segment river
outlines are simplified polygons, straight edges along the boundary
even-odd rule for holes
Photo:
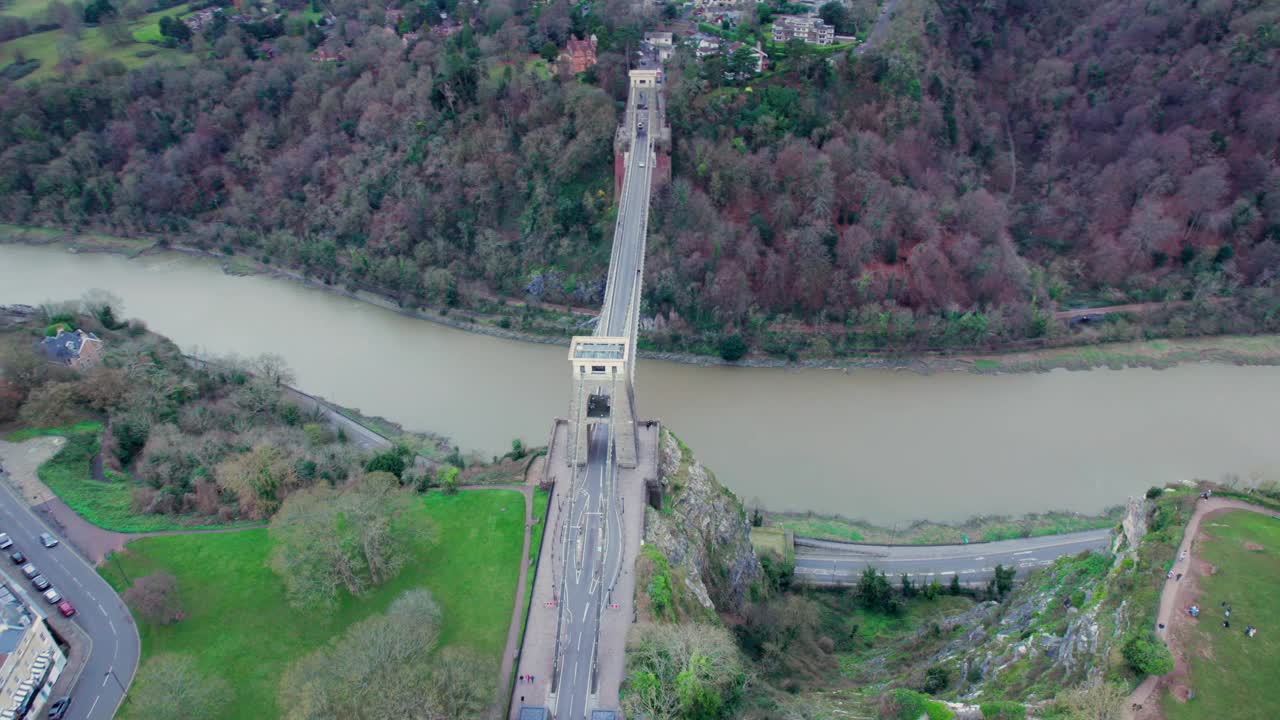
[[[987,376],[962,373],[921,375],[883,370],[823,371],[706,367],[642,360],[637,367],[637,406],[642,416],[659,418],[679,435],[738,497],[778,510],[815,510],[890,523],[922,518],[957,520],[978,514],[1033,512],[1054,509],[1097,511],[1155,484],[1199,477],[1217,479],[1228,473],[1280,478],[1280,368],[1200,364],[1160,371],[1140,369]],[[538,446],[546,442],[552,416],[567,414],[570,383],[566,349],[469,333],[413,318],[335,294],[270,277],[226,275],[216,261],[168,253],[131,260],[116,255],[73,253],[59,247],[0,246],[0,304],[75,299],[91,288],[106,289],[123,299],[125,316],[139,317],[187,351],[249,356],[273,352],[285,357],[303,390],[419,430],[443,433],[466,450],[504,453],[513,437]]]

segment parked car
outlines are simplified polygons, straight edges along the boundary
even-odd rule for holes
[[[5,533],[0,533],[0,550],[9,548],[14,544],[12,539]]]
[[[50,588],[43,593],[45,598],[52,606],[62,602],[62,598],[56,589]]]
[[[55,547],[58,544],[59,540],[49,533],[41,533],[39,537],[43,545],[47,548]]]
[[[48,720],[61,720],[65,717],[71,701],[69,696],[60,699],[51,704],[48,713]]]
[[[58,609],[64,617],[71,617],[76,614],[76,610],[70,602],[66,600],[62,600],[58,605]]]
[[[50,581],[42,575],[36,575],[31,581],[36,588],[41,591],[47,590],[51,585]]]
[[[9,556],[11,560],[14,564],[21,565],[25,564],[27,560],[26,556],[19,550],[14,550]]]
[[[33,578],[39,574],[39,572],[33,563],[28,563],[21,568],[22,573],[29,579]]]

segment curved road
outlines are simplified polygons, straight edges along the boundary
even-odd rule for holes
[[[796,538],[796,576],[810,583],[820,585],[842,585],[854,583],[865,568],[874,567],[894,579],[904,574],[917,581],[927,583],[934,579],[949,584],[951,576],[959,575],[962,583],[971,584],[983,582],[992,577],[996,565],[1028,570],[1048,565],[1061,556],[1078,554],[1086,550],[1100,550],[1110,546],[1111,529],[1102,529],[1066,534],[964,545],[916,546],[911,545],[895,546],[869,545]]]
[[[40,533],[54,531],[39,519],[11,489],[6,478],[0,484],[0,529],[12,538],[15,544],[10,550],[20,549],[61,594],[78,609],[73,619],[92,640],[92,648],[82,674],[71,692],[72,703],[66,718],[72,720],[108,720],[114,716],[136,671],[140,655],[140,641],[135,624],[126,606],[94,568],[64,542],[47,550],[38,539]],[[35,602],[44,602],[29,583],[23,587]],[[45,610],[56,616],[57,609],[46,605]]]

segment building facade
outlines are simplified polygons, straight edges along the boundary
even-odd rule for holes
[[[834,26],[826,23],[820,17],[812,16],[783,15],[775,17],[772,33],[772,40],[777,43],[785,43],[792,39],[798,39],[809,44],[822,45],[831,45],[834,41]]]
[[[25,717],[42,717],[53,686],[66,664],[66,659],[50,632],[43,615],[24,593],[17,595],[6,586],[0,585],[0,680],[0,720]]]

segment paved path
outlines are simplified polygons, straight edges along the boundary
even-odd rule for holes
[[[1181,590],[1191,583],[1177,580],[1176,573],[1183,572],[1186,580],[1190,581],[1194,568],[1193,546],[1202,521],[1207,517],[1228,511],[1239,510],[1254,512],[1280,519],[1279,512],[1234,499],[1213,497],[1208,500],[1200,500],[1188,523],[1177,552],[1174,570],[1175,577],[1166,581],[1162,590],[1154,631],[1163,638],[1167,634],[1159,629],[1160,622],[1169,625],[1187,598],[1180,598]],[[1130,696],[1125,709],[1127,718],[1159,718],[1160,687],[1163,676],[1147,676]],[[1174,652],[1175,668],[1171,675],[1178,675],[1185,670],[1185,662],[1180,653]],[[1134,713],[1134,707],[1143,707],[1142,713]]]
[[[509,628],[507,642],[503,654],[499,674],[498,693],[492,713],[492,717],[500,717],[505,713],[507,704],[511,697],[511,681],[514,665],[519,648],[522,625],[526,583],[530,563],[528,559],[533,525],[534,491],[538,483],[533,472],[526,477],[526,485],[463,486],[459,489],[472,490],[510,490],[522,493],[525,501],[525,527],[523,544],[520,559],[520,569]]]
[[[796,576],[815,585],[852,585],[865,568],[874,567],[895,579],[904,573],[916,581],[927,583],[934,579],[945,585],[957,574],[963,583],[972,584],[984,582],[993,576],[996,565],[1028,570],[1049,565],[1060,556],[1077,554],[1087,550],[1102,550],[1110,545],[1111,529],[1103,529],[1064,534],[984,543],[926,546],[904,545],[892,546],[846,543],[800,538],[796,539]]]

